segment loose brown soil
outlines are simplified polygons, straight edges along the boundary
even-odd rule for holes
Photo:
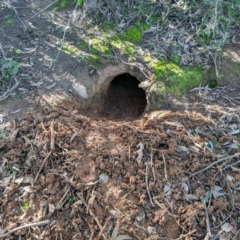
[[[227,133],[228,126],[239,125],[238,114],[233,112],[224,116],[219,110],[207,109],[202,103],[192,105],[192,111],[161,111],[149,114],[130,122],[121,122],[95,116],[88,111],[78,107],[78,103],[71,100],[56,109],[45,107],[32,113],[28,113],[24,119],[15,121],[4,133],[10,138],[1,140],[1,194],[2,232],[8,231],[22,225],[49,219],[52,224],[15,232],[11,239],[15,239],[14,235],[19,235],[32,239],[55,239],[61,237],[65,239],[104,239],[114,235],[114,228],[118,235],[126,235],[134,239],[204,239],[206,232],[206,217],[203,204],[199,198],[206,197],[206,192],[218,186],[224,195],[206,199],[212,234],[217,234],[223,223],[228,222],[233,229],[230,236],[237,238],[238,225],[235,220],[239,214],[239,195],[237,191],[240,179],[237,166],[222,171],[226,166],[237,161],[237,157],[225,161],[193,177],[188,178],[193,173],[200,170],[224,156],[230,156],[238,152],[238,148],[229,146],[238,142],[238,137]],[[107,185],[98,178],[104,172],[109,178]],[[213,151],[209,141],[214,145]],[[222,128],[223,121],[227,126]]]
[[[208,222],[213,239],[239,239],[240,193],[240,181],[239,154],[240,142],[240,115],[239,79],[235,79],[226,87],[193,91],[185,98],[168,99],[168,105],[154,112],[142,112],[146,103],[143,92],[132,91],[136,85],[132,85],[116,84],[111,86],[105,96],[105,104],[97,109],[87,108],[76,96],[69,86],[80,77],[84,78],[88,71],[83,64],[62,52],[56,65],[50,67],[50,60],[55,58],[57,53],[57,41],[62,38],[61,28],[47,18],[48,12],[43,12],[40,16],[35,18],[24,34],[17,16],[13,15],[14,19],[13,26],[1,28],[1,42],[8,57],[25,64],[19,70],[18,77],[21,81],[19,87],[0,104],[0,238],[5,239],[131,239],[166,240],[175,239],[202,240],[206,236]],[[47,1],[20,1],[18,8],[19,18],[26,19],[47,5]],[[15,83],[13,79],[7,82],[1,78],[0,87],[0,96]],[[67,20],[73,9],[57,12],[58,17]],[[72,41],[80,35],[73,35],[81,30],[74,31],[67,31],[66,41]],[[18,49],[26,49],[20,56],[10,50],[10,45]],[[38,223],[47,220],[43,225],[24,227],[28,224]],[[6,16],[13,14],[8,8],[2,12]],[[106,184],[101,180],[103,176],[109,178]],[[1,18],[0,22],[7,23],[7,18]],[[226,159],[216,164],[213,163],[226,157]],[[29,6],[34,12],[26,11]],[[21,226],[20,230],[11,232]],[[222,70],[229,68],[223,65]]]

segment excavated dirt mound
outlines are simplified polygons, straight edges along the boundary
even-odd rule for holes
[[[11,239],[41,239],[172,239],[204,239],[210,227],[211,235],[220,237],[224,234],[231,239],[239,239],[237,220],[239,213],[239,195],[240,175],[236,164],[238,156],[239,140],[233,131],[235,126],[239,126],[238,113],[224,114],[208,109],[201,103],[194,105],[191,111],[172,112],[168,111],[156,112],[131,122],[121,123],[83,114],[83,110],[66,104],[58,109],[45,108],[37,113],[30,113],[22,120],[9,125],[5,133],[9,138],[0,139],[1,176],[0,185],[0,205],[1,219],[0,238]],[[26,224],[31,224],[27,229]]]

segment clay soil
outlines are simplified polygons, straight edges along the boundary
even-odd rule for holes
[[[227,223],[227,239],[238,239],[239,194],[238,190],[240,178],[238,165],[229,166],[237,162],[239,145],[239,140],[230,127],[239,126],[239,111],[230,109],[224,114],[220,108],[212,107],[207,108],[203,101],[190,105],[191,110],[181,111],[159,111],[142,115],[139,119],[132,121],[115,121],[94,115],[83,109],[72,98],[56,109],[44,106],[9,124],[5,129],[6,138],[0,141],[1,155],[1,233],[0,237],[19,226],[49,220],[47,225],[21,229],[5,239],[18,239],[18,235],[25,239],[165,239],[204,239],[206,232],[206,216],[208,216],[212,235],[220,236],[225,233],[221,226]],[[220,90],[204,95],[205,102],[210,96],[219,94]],[[109,178],[107,182],[103,182],[101,173]],[[211,164],[215,164],[212,167],[194,175]],[[208,210],[208,215],[206,215],[204,204]]]
[[[76,68],[76,61],[62,53],[55,67],[49,66],[48,56],[54,57],[58,50],[45,45],[46,42],[55,42],[53,36],[63,36],[57,29],[52,29],[50,22],[46,32],[46,26],[39,21],[35,21],[37,27],[22,34],[21,26],[14,28],[1,28],[2,44],[8,56],[26,65],[20,68],[18,77],[22,79],[19,87],[0,103],[0,239],[98,239],[102,239],[195,240],[209,239],[234,240],[240,239],[240,165],[239,161],[240,135],[240,107],[239,84],[232,82],[226,87],[208,88],[193,91],[184,99],[169,99],[169,104],[155,112],[143,112],[143,105],[147,103],[142,97],[143,92],[133,92],[134,86],[124,92],[121,84],[109,89],[104,105],[96,109],[87,108],[69,87],[69,83],[62,80],[77,77],[77,73],[70,75]],[[18,10],[21,18],[31,16],[30,12],[25,11],[27,1],[22,1]],[[10,43],[17,49],[24,48],[27,52],[17,56],[10,52]],[[34,41],[39,41],[38,51],[33,53],[28,50],[34,46]],[[5,81],[1,80],[0,87],[1,96],[6,91]],[[38,1],[32,1],[37,5],[35,10],[44,8]],[[9,88],[14,85],[14,78],[7,82]],[[11,14],[11,10],[4,10],[5,17]],[[19,25],[16,17],[14,27]],[[4,16],[0,21],[6,22]],[[69,33],[68,39],[74,37]]]

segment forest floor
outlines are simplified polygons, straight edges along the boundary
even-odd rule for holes
[[[69,84],[62,79],[78,76],[70,75],[76,63],[62,54],[54,68],[49,65],[48,56],[56,54],[56,49],[45,49],[44,39],[49,37],[49,33],[34,33],[41,30],[28,30],[25,35],[20,34],[22,28],[18,25],[18,20],[14,18],[14,29],[7,25],[1,28],[2,55],[6,54],[22,64],[17,76],[6,81],[2,78],[0,82],[1,97],[0,110],[0,239],[115,239],[181,240],[208,239],[235,240],[240,239],[240,92],[239,80],[230,82],[227,86],[211,88],[207,87],[193,89],[185,98],[176,105],[150,112],[145,111],[140,117],[132,116],[120,120],[108,100],[108,108],[111,118],[102,113],[102,109],[92,109],[83,105],[69,88]],[[6,24],[10,23],[12,11],[4,10],[0,22]],[[34,41],[40,42],[37,48],[32,48]],[[16,87],[5,96],[4,93],[13,86]],[[18,16],[31,16],[30,11]],[[48,27],[51,34],[59,32]],[[235,46],[233,52],[239,53],[239,48]],[[16,78],[22,78],[16,86]],[[226,51],[233,49],[232,45]]]

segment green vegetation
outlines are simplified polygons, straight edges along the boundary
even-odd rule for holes
[[[186,67],[184,68],[180,66],[174,62],[170,61],[170,62],[165,61],[154,58],[149,55],[148,55],[144,57],[144,61],[148,62],[150,68],[154,69],[155,73],[155,82],[161,81],[165,84],[162,87],[161,91],[168,93],[172,93],[178,95],[182,94],[186,94],[190,89],[199,85],[202,79],[203,75],[203,71],[201,67]]]
[[[135,26],[134,27],[130,29],[123,33],[123,40],[131,41],[136,42],[140,42],[142,39],[142,34],[141,29],[138,28],[140,27]]]
[[[6,130],[2,129],[0,131],[0,138],[5,139],[6,137],[5,131]]]
[[[78,6],[82,6],[83,2],[83,0],[58,0],[58,7],[54,9],[57,10],[60,8],[62,8],[66,6],[72,4],[70,5],[78,3]]]
[[[66,198],[66,202],[70,204],[74,203],[75,200],[73,196],[69,196]]]
[[[10,51],[15,54],[19,55],[22,54],[22,51],[19,49],[12,48]]]
[[[24,212],[26,212],[27,211],[29,207],[29,203],[28,202],[24,202],[21,207]]]
[[[3,78],[7,79],[11,76],[16,75],[18,74],[18,70],[20,65],[18,62],[11,60],[13,59],[7,58],[2,58],[4,59],[0,59],[0,70]]]
[[[65,44],[64,45],[62,49],[64,53],[65,52],[67,54],[71,54],[69,55],[73,54],[78,51],[78,48],[74,46],[67,43]]]
[[[95,53],[99,53],[108,54],[110,51],[108,44],[109,43],[107,43],[105,38],[94,38],[90,40],[91,42],[91,48],[94,54]]]
[[[14,21],[14,17],[13,19],[11,15],[8,15],[4,17],[5,21],[4,25],[3,26],[3,27],[7,27],[11,25]]]

